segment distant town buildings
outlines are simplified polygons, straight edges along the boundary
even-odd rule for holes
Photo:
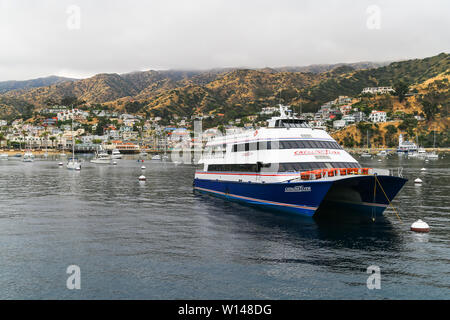
[[[74,119],[75,120],[85,120],[88,115],[89,115],[88,112],[77,109],[68,109],[70,110],[65,110],[57,113],[57,120],[60,121],[65,121]]]
[[[384,94],[396,92],[395,91],[392,87],[366,87],[368,88],[364,88],[361,93],[364,94]]]
[[[262,108],[260,114],[263,115],[271,115],[279,111],[279,108],[275,107],[264,107],[266,108]]]

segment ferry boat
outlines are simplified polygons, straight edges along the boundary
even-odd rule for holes
[[[404,140],[403,135],[404,134],[400,134],[399,137],[399,142],[397,150],[397,153],[401,154],[402,153],[415,153],[418,151],[418,147],[415,143],[410,141]]]
[[[317,215],[321,212],[334,211],[338,210],[338,214],[354,213],[358,215],[371,217],[380,216],[408,179],[392,175],[389,169],[364,168],[331,137],[325,130],[310,128],[306,121],[292,116],[288,106],[280,106],[280,116],[271,118],[267,127],[215,138],[208,142],[199,163],[203,165],[202,170],[196,170],[193,186],[195,191],[266,208],[309,216]]]

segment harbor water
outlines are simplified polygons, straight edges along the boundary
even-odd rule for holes
[[[400,221],[390,207],[385,213],[385,218],[373,222],[325,221],[272,212],[193,193],[192,183],[195,167],[145,160],[145,171],[134,158],[119,160],[117,165],[101,165],[89,163],[86,157],[80,172],[67,170],[58,166],[59,159],[38,159],[29,163],[11,159],[0,163],[0,299],[450,299],[450,156],[435,161],[409,160],[394,155],[385,159],[357,159],[366,167],[394,168],[403,167],[403,176],[410,179],[393,202],[400,215]],[[73,264],[80,268],[80,289],[68,290],[66,268]],[[380,289],[368,289],[367,284],[369,266],[380,267]],[[419,218],[430,224],[431,232],[426,234],[413,233],[409,229],[411,224]],[[419,177],[424,181],[421,186],[414,185],[414,179]],[[137,180],[142,173],[148,178],[144,183]]]

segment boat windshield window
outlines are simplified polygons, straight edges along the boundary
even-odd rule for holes
[[[297,119],[285,119],[281,120],[277,120],[275,127],[296,128],[309,128],[309,126],[306,122],[305,120]]]

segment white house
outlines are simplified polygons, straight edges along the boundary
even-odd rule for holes
[[[381,94],[392,93],[396,91],[391,87],[367,87],[362,90],[362,94]]]
[[[386,122],[386,112],[382,111],[379,111],[373,110],[369,116],[369,120],[374,123],[382,122]]]
[[[344,120],[337,120],[333,121],[333,127],[336,129],[340,129],[346,126],[346,121]]]
[[[344,120],[347,126],[349,124],[355,123],[355,117],[352,115],[346,115],[342,117],[342,120]]]

